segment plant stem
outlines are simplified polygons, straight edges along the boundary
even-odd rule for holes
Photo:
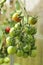
[[[14,65],[14,55],[10,55],[10,65]]]

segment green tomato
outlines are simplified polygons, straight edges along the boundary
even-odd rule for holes
[[[17,41],[16,43],[16,47],[22,49],[23,45],[24,44],[20,41]]]
[[[33,25],[36,24],[37,20],[35,17],[29,17],[29,24]]]
[[[25,47],[23,47],[24,52],[29,52],[31,48],[31,47],[30,43],[29,45],[25,45]]]
[[[5,63],[9,63],[10,61],[11,60],[7,57],[5,57],[4,60]]]
[[[31,56],[34,57],[36,56],[37,52],[37,50],[32,50]]]
[[[18,50],[17,53],[18,58],[19,57],[23,56],[23,50]]]
[[[15,35],[15,28],[13,26],[10,30],[9,35],[12,37],[16,36]]]
[[[28,29],[29,31],[28,27],[25,26],[24,31],[28,33]]]
[[[0,58],[0,64],[3,64],[4,62],[3,58]]]
[[[7,37],[6,40],[6,45],[9,46],[11,45],[11,37]]]
[[[13,28],[20,30],[21,26],[20,23],[15,24],[15,27]]]
[[[12,46],[9,46],[7,49],[8,54],[12,54],[16,53],[16,47]]]

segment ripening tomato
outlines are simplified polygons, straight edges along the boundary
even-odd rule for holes
[[[5,32],[8,33],[9,33],[10,29],[10,27],[6,27]]]
[[[12,21],[20,22],[21,20],[21,18],[20,18],[18,13],[14,13],[16,14],[13,14],[12,19]]]
[[[28,20],[30,25],[33,25],[37,23],[37,18],[31,16],[30,18],[29,16],[29,20]]]

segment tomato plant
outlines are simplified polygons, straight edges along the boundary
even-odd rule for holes
[[[16,6],[15,6],[17,9],[10,15],[11,18],[10,18],[10,20],[7,17],[6,20],[3,23],[2,25],[0,25],[0,64],[2,64],[2,63],[8,63],[9,62],[9,58],[6,56],[16,54],[18,57],[24,57],[24,58],[27,58],[29,55],[30,57],[35,57],[37,52],[36,53],[35,38],[34,35],[37,33],[37,30],[36,27],[34,26],[37,23],[37,17],[34,16],[30,16],[30,15],[28,16],[28,14],[26,13],[26,9],[24,8],[24,11],[22,11],[22,9],[20,11],[15,11],[21,8],[18,8],[18,6],[20,6],[20,5],[18,5],[19,4],[19,2],[16,2]],[[5,0],[4,0],[4,2],[2,2],[1,9],[3,7],[3,4],[4,4]],[[26,16],[24,15],[24,11],[25,11],[26,14]],[[8,34],[6,34],[7,32]],[[4,61],[3,61],[4,58]],[[18,6],[17,6],[18,5]]]

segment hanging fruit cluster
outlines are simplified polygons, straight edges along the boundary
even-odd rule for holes
[[[37,52],[36,50],[36,45],[35,45],[35,37],[34,36],[37,33],[37,29],[35,28],[35,26],[34,26],[37,23],[37,17],[34,16],[29,16],[28,15],[26,16],[24,15],[23,11],[20,10],[20,11],[16,11],[17,10],[21,9],[19,7],[20,5],[18,6],[19,3],[18,0],[16,1],[16,4],[15,7],[16,7],[16,10],[15,10],[16,12],[13,13],[13,14],[11,14],[11,20],[9,21],[8,19],[6,22],[3,23],[3,25],[0,25],[0,26],[2,30],[0,32],[2,34],[0,35],[0,39],[2,39],[2,41],[3,41],[3,37],[6,39],[4,40],[5,41],[0,43],[0,46],[1,48],[0,48],[0,64],[4,63],[5,62],[5,63],[8,63],[10,61],[9,58],[7,56],[10,54],[11,56],[12,54],[16,54],[17,56],[19,56],[19,57],[24,57],[24,58],[27,58],[29,55],[30,57],[35,57]],[[1,9],[3,7],[3,4],[6,0],[3,0],[3,2],[1,2]],[[1,35],[3,35],[1,36]],[[3,29],[2,28],[3,28]],[[2,32],[1,32],[2,31]],[[1,37],[2,37],[2,38]],[[6,38],[7,37],[7,38]]]
[[[35,39],[34,35],[35,35],[37,31],[35,27],[32,25],[35,25],[37,21],[37,18],[33,17],[34,16],[30,16],[28,17],[29,21],[28,19],[26,23],[25,24],[24,17],[26,16],[21,16],[22,14],[20,11],[19,13],[17,12],[13,14],[12,18],[13,22],[16,22],[16,24],[14,25],[15,26],[11,28],[9,32],[9,35],[6,39],[6,44],[8,48],[7,49],[8,54],[15,54],[20,57],[22,56],[23,57],[34,56],[32,57],[36,56],[36,52]],[[20,13],[21,13],[21,14],[20,15]],[[26,19],[27,19],[27,18],[26,17]]]

